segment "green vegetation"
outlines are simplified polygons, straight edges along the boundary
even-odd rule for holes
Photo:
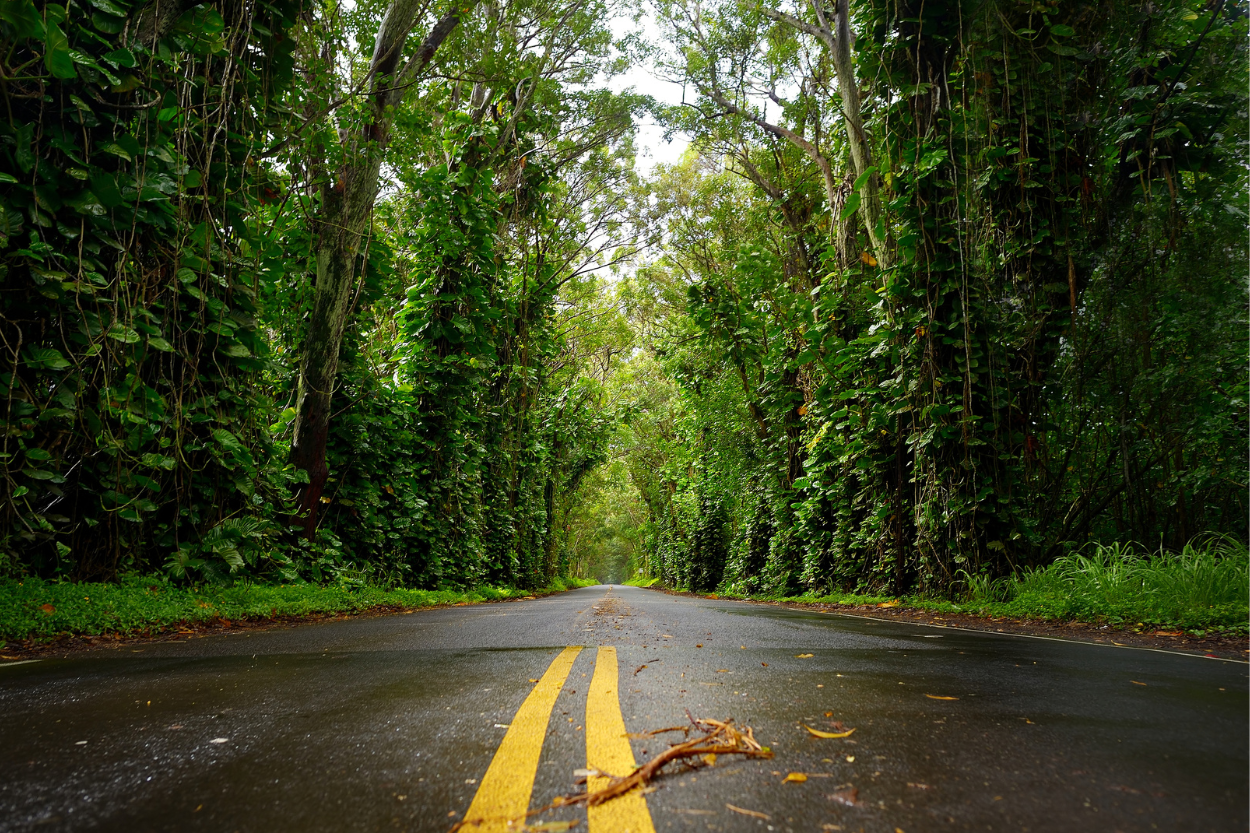
[[[628,0],[507,0],[503,3],[93,0],[6,0],[0,21],[0,580],[63,586],[158,574],[186,593],[300,584],[465,593],[484,586],[535,590],[573,575],[614,582],[636,574],[705,593],[960,598],[1068,615],[1231,622],[1246,586],[1233,545],[1189,547],[1200,535],[1245,545],[1248,529],[1247,227],[1246,4],[1192,0],[834,0],[661,0],[647,10],[660,35],[615,30],[639,10]],[[636,166],[635,125],[643,118],[692,141],[681,160],[647,171]],[[680,106],[618,89],[629,67],[647,66],[686,91]],[[1151,558],[1126,555],[1134,540],[1160,543]]]
[[[953,599],[919,595],[893,596],[880,594],[838,593],[776,597],[776,601],[854,606],[881,605],[901,606],[937,613],[962,613],[986,616],[1111,623],[1115,625],[1179,628],[1195,632],[1223,631],[1241,633],[1250,632],[1250,554],[1240,542],[1220,541],[1186,545],[1181,553],[1149,552],[1127,545],[1093,546],[1089,555],[1074,552],[1044,567],[997,579],[971,578],[965,590]],[[655,580],[635,580],[634,586],[651,586]],[[730,593],[730,598],[770,598]]]
[[[388,589],[358,583],[269,585],[240,583],[230,586],[181,587],[166,580],[130,575],[113,582],[49,582],[34,578],[0,584],[0,647],[7,641],[34,639],[37,643],[63,634],[84,635],[153,633],[179,626],[222,620],[229,622],[322,614],[358,613],[377,608],[412,608],[497,601],[534,594],[510,588],[479,587],[468,591]],[[536,593],[541,595],[594,584],[578,579],[558,579]]]

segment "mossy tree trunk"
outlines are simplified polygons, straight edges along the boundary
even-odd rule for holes
[[[308,482],[299,494],[298,523],[311,538],[316,528],[318,507],[328,475],[326,456],[332,399],[344,331],[350,316],[349,304],[356,281],[357,258],[378,191],[378,179],[395,111],[404,93],[472,6],[451,9],[437,22],[416,52],[405,60],[404,55],[408,34],[424,4],[421,0],[393,0],[381,24],[370,68],[369,118],[344,138],[343,164],[322,183],[320,208],[313,222],[316,231],[314,307],[309,326],[300,375],[291,463],[308,474]]]

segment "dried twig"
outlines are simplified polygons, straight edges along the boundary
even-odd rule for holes
[[[699,766],[698,761],[711,762],[719,755],[736,754],[759,758],[772,758],[772,752],[759,744],[753,736],[753,731],[749,726],[740,731],[729,721],[690,718],[695,727],[704,734],[671,746],[626,776],[613,779],[605,789],[558,798],[552,806],[565,806],[577,804],[596,806],[646,785],[657,776],[662,768],[671,762],[695,760],[693,766]],[[648,733],[650,735],[671,731],[689,731],[684,727],[673,727]]]

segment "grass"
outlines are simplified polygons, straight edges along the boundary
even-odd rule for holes
[[[623,586],[642,587],[651,587],[659,582],[659,578],[649,578],[641,574],[637,574],[628,580],[622,583]]]
[[[1152,552],[1130,545],[1100,545],[1060,558],[1048,566],[997,579],[965,575],[966,591],[957,599],[846,593],[776,598],[777,601],[861,606],[891,604],[937,613],[961,613],[985,616],[1092,622],[1182,629],[1197,634],[1212,632],[1250,632],[1250,555],[1245,544],[1226,538],[1211,538],[1188,543],[1180,553]],[[722,592],[722,598],[775,598]],[[641,579],[637,586],[648,586],[657,580]]]
[[[466,604],[536,595],[530,591],[484,586],[466,591],[436,591],[308,584],[211,586],[185,589],[156,577],[128,576],[115,583],[51,582],[33,579],[0,583],[0,647],[17,640],[47,641],[65,635],[135,634],[218,620],[256,620],[282,617],[360,612],[379,607],[417,608],[445,604]],[[595,583],[581,579],[558,578],[537,594],[558,592]]]
[[[1008,615],[1033,615],[1059,619],[1104,620],[1119,623],[1137,623],[1194,629],[1222,629],[1246,631],[1250,617],[1250,553],[1244,545],[1229,538],[1187,544],[1180,553],[1146,552],[1130,545],[1096,546],[1089,554],[1075,553],[1061,558],[1047,567],[994,582],[971,582],[970,595],[974,601],[1002,609]]]

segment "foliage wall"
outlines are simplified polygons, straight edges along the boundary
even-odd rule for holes
[[[817,4],[769,8],[673,2],[663,8],[673,43],[666,67],[699,95],[668,118],[696,135],[699,151],[655,182],[653,203],[664,254],[639,273],[635,316],[679,391],[668,410],[677,440],[651,439],[645,452],[657,460],[636,475],[653,523],[649,570],[679,585],[778,592],[835,587],[951,588],[978,574],[997,575],[1044,563],[1088,541],[1135,541],[1176,550],[1202,532],[1246,538],[1246,383],[1245,8],[1217,3],[860,3],[851,7],[855,68],[872,167],[855,170],[829,37]]]
[[[587,87],[611,51],[602,4],[580,1],[541,11],[525,3],[463,10],[433,79],[422,79],[389,115],[396,125],[376,209],[358,259],[326,456],[332,474],[309,536],[293,501],[306,474],[289,464],[294,393],[316,287],[319,217],[368,110],[359,90],[370,81],[368,55],[387,5],[306,6],[296,3],[142,4],[105,0],[67,7],[20,0],[0,10],[7,118],[0,126],[0,249],[4,481],[0,489],[0,573],[86,578],[163,569],[179,580],[366,580],[426,587],[495,583],[538,587],[571,568],[560,525],[578,485],[601,459],[610,418],[587,370],[586,330],[573,320],[569,297],[594,297],[623,216],[632,100]],[[436,27],[444,10],[427,4],[416,14],[416,26]],[[424,41],[414,36],[403,48],[416,56]]]

